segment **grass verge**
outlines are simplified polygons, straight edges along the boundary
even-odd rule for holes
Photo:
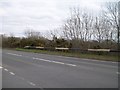
[[[45,54],[56,55],[62,56],[75,57],[80,58],[93,59],[101,60],[108,61],[116,61],[114,62],[118,61],[118,57],[117,56],[109,55],[99,55],[93,54],[79,53],[73,53],[69,52],[55,51],[51,51],[43,50],[29,49],[16,48],[15,50],[20,51],[30,52],[37,53]]]

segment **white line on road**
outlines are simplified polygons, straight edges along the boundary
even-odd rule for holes
[[[111,62],[114,63],[118,63],[116,62]]]
[[[38,58],[33,57],[33,59],[39,60],[43,61],[50,62],[58,64],[62,64],[70,66],[74,66],[74,67],[78,65],[73,64],[60,62],[51,60],[49,60]]]
[[[12,53],[8,53],[6,54],[17,56],[23,56],[21,55]]]
[[[48,62],[52,62],[52,61],[44,59],[37,58],[33,57],[33,59],[44,61]]]
[[[76,66],[78,65],[72,64],[64,64],[67,65],[72,66]]]
[[[52,61],[53,63],[62,64],[66,64],[62,62]]]
[[[12,72],[8,72],[12,75],[14,75],[16,74]]]
[[[8,69],[3,69],[6,71],[8,71]]]
[[[52,62],[52,61],[44,59],[38,59],[42,61]]]
[[[35,86],[37,85],[32,82],[30,82],[28,81],[29,84],[33,86]]]
[[[0,66],[0,69],[4,68]]]
[[[120,74],[120,72],[115,72],[118,74]]]

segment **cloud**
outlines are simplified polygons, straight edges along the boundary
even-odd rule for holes
[[[0,16],[2,16],[6,13],[5,10],[4,11],[1,7],[0,10]]]
[[[19,33],[23,33],[27,26],[41,32],[54,29],[58,27],[62,24],[63,20],[67,18],[69,15],[69,8],[71,7],[78,6],[85,7],[96,10],[96,8],[99,9],[100,7],[99,5],[95,3],[95,0],[91,0],[88,2],[84,2],[87,0],[0,0],[0,18],[2,18],[2,21],[0,21],[0,28],[2,28],[2,32],[0,33],[13,33],[17,35],[19,35]]]

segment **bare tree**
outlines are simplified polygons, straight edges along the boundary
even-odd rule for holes
[[[103,40],[105,31],[103,28],[104,28],[103,24],[104,26],[104,19],[103,21],[102,16],[98,16],[95,18],[93,30],[94,38],[98,40],[99,43]]]
[[[87,11],[83,11],[78,8],[73,8],[73,10],[71,9],[72,10],[71,13],[70,19],[69,17],[68,20],[66,20],[65,24],[63,26],[63,31],[65,35],[65,37],[69,38],[70,39],[80,39],[86,41],[90,39],[91,39],[92,33],[91,32],[92,28],[91,28],[93,23],[91,22],[93,22],[93,18],[92,15],[90,15]]]
[[[104,10],[104,14],[108,21],[109,22],[110,22],[114,31],[112,32],[114,33],[112,33],[115,38],[113,39],[117,40],[119,36],[119,34],[120,32],[118,32],[119,30],[118,15],[118,3],[116,2],[108,2],[105,4],[106,10]]]
[[[93,19],[92,15],[88,15],[90,14],[86,12],[84,12],[82,16],[82,20],[83,26],[82,27],[83,29],[84,41],[86,41],[90,40],[93,33],[92,33]]]
[[[24,33],[27,38],[33,38],[40,39],[38,38],[42,37],[41,33],[33,30],[34,29],[29,29],[24,32]]]

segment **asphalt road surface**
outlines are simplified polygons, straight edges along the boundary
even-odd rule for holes
[[[117,62],[107,61],[102,61],[76,58],[60,56],[53,55],[41,54],[27,52],[8,50],[3,50],[2,55],[2,66],[0,66],[0,69],[2,69],[2,87],[5,88],[50,88],[118,88],[118,73],[119,75],[118,68],[118,64]]]

